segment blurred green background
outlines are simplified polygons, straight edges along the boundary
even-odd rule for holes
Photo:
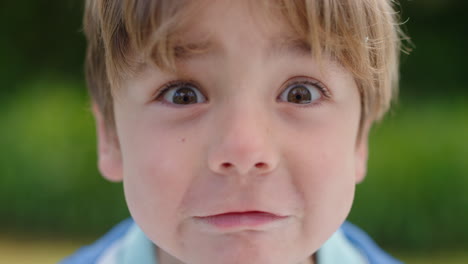
[[[122,185],[107,182],[99,176],[96,166],[94,126],[82,70],[86,42],[81,31],[82,1],[74,0],[48,1],[3,1],[0,6],[0,127],[0,263],[51,263],[68,254],[81,244],[91,242],[115,224],[129,215],[122,192]],[[468,23],[464,19],[468,10],[468,2],[460,0],[407,0],[401,2],[405,30],[416,46],[409,56],[402,56],[400,100],[383,122],[375,126],[371,134],[369,169],[367,179],[357,187],[356,200],[349,219],[364,229],[385,249],[410,263],[468,263],[468,84],[467,71]],[[25,250],[38,253],[32,262],[11,259]]]

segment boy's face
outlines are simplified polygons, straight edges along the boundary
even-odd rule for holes
[[[366,132],[360,141],[357,137],[360,114],[360,100],[358,90],[351,74],[333,61],[324,60],[322,73],[317,63],[302,46],[286,40],[291,32],[283,22],[269,20],[254,9],[249,9],[244,1],[214,1],[211,5],[196,16],[190,29],[181,36],[184,41],[198,43],[202,40],[206,52],[186,56],[178,62],[182,76],[177,76],[149,66],[137,77],[129,80],[114,102],[118,145],[106,137],[102,118],[98,112],[100,168],[103,174],[111,180],[123,180],[126,198],[131,213],[136,222],[153,242],[158,245],[162,263],[211,263],[310,263],[312,254],[336,231],[347,216],[352,203],[355,183],[363,178],[365,171],[367,147]],[[261,217],[253,213],[209,220],[203,217],[232,212],[247,212],[263,211],[283,218]],[[162,88],[170,88],[166,93],[158,94]]]

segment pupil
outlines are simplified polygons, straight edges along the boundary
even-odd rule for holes
[[[296,100],[301,100],[302,98],[302,96],[300,95],[296,95]]]
[[[197,96],[193,89],[189,87],[182,87],[176,91],[173,97],[173,99],[174,103],[179,104],[189,104],[196,103],[197,101]]]

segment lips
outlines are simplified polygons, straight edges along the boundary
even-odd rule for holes
[[[230,212],[219,214],[202,217],[195,217],[199,220],[209,225],[222,229],[245,228],[253,228],[258,227],[277,221],[284,219],[287,216],[281,216],[273,214],[268,212],[258,211],[247,211],[243,212]]]

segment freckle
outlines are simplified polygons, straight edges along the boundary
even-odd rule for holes
[[[185,142],[186,140],[187,139],[183,138],[182,137],[181,142]]]

